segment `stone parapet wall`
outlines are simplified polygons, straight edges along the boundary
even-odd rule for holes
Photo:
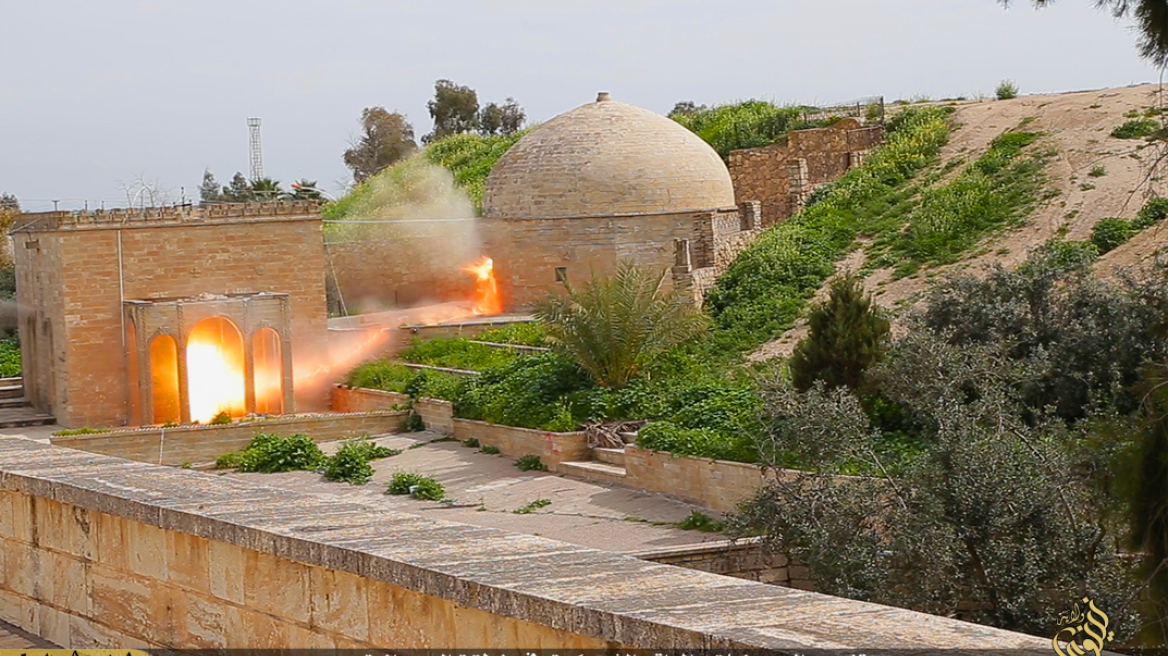
[[[531,536],[437,520],[263,486],[250,481],[127,461],[13,438],[0,438],[0,619],[69,647],[262,648],[310,647],[371,648],[663,648],[872,649],[917,648],[1050,649],[1048,640],[903,610],[669,566]]]
[[[885,128],[881,125],[864,126],[854,118],[845,118],[832,126],[788,132],[785,142],[768,146],[732,151],[729,156],[729,168],[738,202],[752,200],[761,202],[762,225],[767,228],[787,218],[802,208],[802,202],[815,189],[837,179],[862,160],[863,154],[883,141]]]
[[[242,219],[265,219],[286,220],[290,218],[303,218],[319,220],[319,201],[282,201],[138,208],[128,208],[67,211],[55,211],[21,214],[14,223],[12,231],[34,232],[66,229],[150,227],[168,224],[220,222]]]
[[[814,583],[809,577],[807,568],[791,562],[787,555],[766,553],[759,538],[745,538],[740,540],[726,540],[659,549],[631,554],[644,560],[760,582],[806,590],[814,590]]]
[[[667,494],[716,511],[727,512],[736,510],[739,504],[753,496],[765,482],[763,471],[758,465],[685,456],[675,456],[667,452],[651,451],[629,444],[625,449],[626,484],[646,490]]]
[[[410,398],[408,394],[363,388],[353,388],[342,385],[335,385],[332,392],[332,411],[339,413],[366,412],[408,407],[410,403]]]
[[[240,422],[228,425],[187,425],[170,428],[125,429],[101,433],[51,437],[52,444],[89,452],[110,455],[134,461],[172,466],[209,463],[224,453],[244,449],[258,433],[272,433],[287,437],[296,434],[305,434],[318,442],[322,442],[401,431],[404,427],[408,411],[379,411],[336,414],[282,416],[250,422]]]

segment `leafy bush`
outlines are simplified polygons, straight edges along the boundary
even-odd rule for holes
[[[690,304],[681,303],[677,296],[663,289],[665,271],[656,272],[622,261],[614,275],[607,277],[593,276],[580,290],[565,282],[567,295],[553,296],[536,307],[535,316],[543,326],[549,343],[572,359],[598,383],[606,387],[623,387],[640,371],[651,357],[706,332],[708,326],[705,316]]]
[[[1090,170],[1087,175],[1090,177],[1101,177],[1106,175],[1106,168],[1102,165],[1095,165]]]
[[[382,359],[366,362],[356,367],[347,375],[345,383],[351,387],[373,389],[402,393],[406,392],[407,387],[416,375],[415,371],[402,365],[392,363],[387,360]]]
[[[789,130],[816,126],[823,123],[814,124],[801,121],[804,111],[810,108],[792,107],[780,107],[769,102],[758,100],[749,100],[742,102],[718,106],[713,108],[697,108],[693,111],[671,113],[670,117],[699,136],[713,147],[723,158],[727,158],[731,150],[771,145],[784,137]]]
[[[470,448],[476,448],[480,447],[480,443],[478,439],[473,437],[462,441],[463,446]]]
[[[517,459],[514,464],[521,471],[546,471],[547,467],[541,460],[539,456],[532,454],[527,454]]]
[[[485,331],[477,335],[475,339],[480,341],[541,347],[546,346],[545,339],[545,333],[542,326],[539,322],[532,321],[508,324],[502,327]]]
[[[752,438],[746,435],[734,436],[725,434],[709,428],[686,428],[669,421],[655,421],[649,423],[639,431],[637,441],[639,447],[656,451],[665,451],[677,456],[687,455],[691,456],[750,463],[758,462],[758,453]]]
[[[387,493],[393,495],[404,495],[408,494],[414,498],[421,500],[440,501],[445,498],[445,488],[433,478],[410,472],[395,472],[387,488]]]
[[[876,446],[877,429],[867,417],[861,400],[845,388],[779,394],[760,450],[769,466],[782,466],[780,458],[793,451],[807,471],[772,480],[734,519],[734,533],[762,532],[766,544],[804,562],[821,592],[944,615],[1018,631],[1040,633],[1053,622],[1050,600],[1089,594],[1098,604],[1120,609],[1136,588],[1129,565],[1117,556],[1108,522],[1109,505],[1086,477],[1074,474],[1076,463],[1095,459],[1064,424],[1036,418],[1023,397],[1033,374],[1003,355],[1004,344],[953,345],[929,330],[917,330],[898,342],[872,375],[889,402],[901,407],[922,447],[916,457],[895,471],[886,466]],[[841,479],[833,474],[841,460],[865,464],[870,477]],[[1138,625],[1130,609],[1122,612],[1129,628]],[[1053,542],[1046,537],[1054,531],[1066,538]]]
[[[690,515],[685,518],[678,524],[678,528],[685,530],[697,530],[703,532],[720,532],[724,530],[725,526],[724,522],[714,519],[702,512],[693,509]]]
[[[270,473],[303,470],[315,470],[325,463],[326,457],[317,444],[309,436],[298,434],[286,438],[273,434],[257,434],[245,449],[239,452],[225,454],[216,460],[216,468],[236,467],[240,472],[255,472]]]
[[[791,377],[796,388],[806,392],[816,380],[823,381],[828,388],[845,386],[853,390],[860,390],[865,370],[882,358],[891,324],[876,311],[871,298],[864,291],[862,280],[849,274],[833,282],[828,299],[809,314],[809,334],[796,347],[790,362]]]
[[[740,350],[750,348],[791,326],[808,300],[834,270],[834,263],[848,251],[858,234],[883,220],[885,213],[897,215],[911,205],[901,194],[908,179],[936,160],[940,148],[948,139],[947,109],[927,107],[905,109],[889,121],[887,142],[873,150],[862,166],[852,169],[825,190],[820,201],[766,231],[740,254],[705,297],[705,304],[720,331],[719,341]]]
[[[1133,223],[1138,230],[1142,230],[1168,217],[1168,199],[1164,198],[1152,198],[1142,207]]]
[[[416,412],[411,412],[407,417],[404,428],[405,432],[418,432],[426,429],[423,418]],[[419,443],[409,447],[411,448],[420,447],[423,443]]]
[[[1134,139],[1147,137],[1153,135],[1159,130],[1160,126],[1159,122],[1153,119],[1147,118],[1129,120],[1116,128],[1110,133],[1112,137],[1123,139]]]
[[[564,410],[560,400],[574,392],[592,387],[589,377],[570,360],[561,354],[550,352],[531,355],[522,355],[503,365],[489,369],[479,376],[466,380],[453,401],[456,416],[512,426],[550,430],[562,430]]]
[[[510,350],[474,343],[464,338],[441,338],[424,341],[416,338],[411,345],[399,353],[399,358],[405,361],[433,366],[479,371],[510,361],[515,358],[515,353]]]
[[[1108,217],[1101,219],[1092,227],[1091,243],[1095,245],[1100,255],[1105,254],[1129,240],[1137,231],[1132,223],[1126,219]]]
[[[226,425],[232,423],[232,418],[229,412],[225,411],[220,411],[208,422],[213,425]]]
[[[1002,80],[997,87],[995,93],[997,99],[1002,100],[1012,99],[1017,97],[1019,90],[1017,84],[1010,80]]]
[[[500,453],[500,450],[496,447],[492,445],[485,445],[481,447],[480,452],[487,455],[496,455]]]
[[[1023,397],[1034,411],[1053,406],[1058,416],[1070,420],[1082,418],[1095,407],[1107,407],[1129,414],[1140,402],[1132,387],[1140,378],[1140,369],[1146,361],[1164,361],[1168,356],[1168,344],[1158,337],[1168,303],[1168,281],[1156,276],[1142,281],[1124,278],[1112,283],[1089,276],[1088,259],[1067,263],[1059,260],[1059,251],[1042,248],[1015,272],[997,268],[982,281],[968,276],[949,277],[930,291],[922,317],[923,324],[956,345],[1007,344],[1009,357],[1038,371],[1023,391]]]
[[[9,337],[0,340],[0,377],[16,377],[21,375],[22,369],[20,343],[17,337]]]
[[[323,474],[329,480],[347,482],[353,485],[364,485],[371,479],[374,473],[372,466],[368,463],[372,460],[397,455],[402,451],[378,445],[372,442],[366,436],[358,439],[346,441],[336,453],[327,459]]]

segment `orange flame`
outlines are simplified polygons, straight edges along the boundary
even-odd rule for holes
[[[478,263],[464,269],[477,277],[474,303],[472,309],[475,315],[482,315],[499,314],[502,310],[498,292],[498,288],[493,269],[493,260],[486,256]]]
[[[220,339],[196,328],[189,338],[187,348],[187,367],[190,416],[192,421],[207,422],[224,410],[234,417],[244,414],[244,379],[242,350],[239,345]]]

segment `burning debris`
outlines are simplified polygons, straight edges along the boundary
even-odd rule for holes
[[[471,311],[476,315],[484,315],[499,314],[503,309],[499,298],[497,282],[494,275],[493,259],[484,256],[477,264],[467,267],[466,271],[473,273],[476,277],[475,299]]]

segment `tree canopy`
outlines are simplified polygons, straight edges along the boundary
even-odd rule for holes
[[[352,146],[344,152],[343,158],[346,165],[352,170],[354,181],[361,182],[414,152],[417,146],[414,140],[414,130],[412,126],[401,113],[388,111],[382,107],[377,106],[364,108],[361,116],[362,134]]]
[[[434,122],[433,131],[423,138],[423,142],[428,143],[447,136],[476,130],[479,125],[479,103],[476,91],[467,86],[458,85],[449,80],[441,79],[435,82],[435,97],[427,103],[430,115]]]

